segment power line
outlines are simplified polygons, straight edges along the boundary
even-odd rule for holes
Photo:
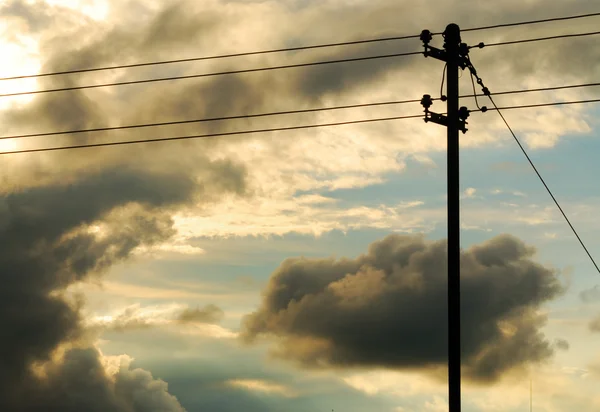
[[[286,69],[313,66],[331,64],[345,63],[397,57],[403,57],[423,54],[423,52],[407,52],[382,55],[343,59],[310,62],[295,64],[256,68],[207,73],[159,78],[155,78],[138,80],[118,82],[50,89],[22,92],[4,94],[0,94],[0,98],[49,93],[68,91],[129,85],[179,80],[237,74]],[[547,37],[509,41],[488,44],[480,43],[480,48],[485,47],[497,46],[540,41],[564,38],[587,36],[600,34],[600,30],[595,32],[561,35]]]
[[[578,104],[593,103],[600,102],[600,99],[590,99],[588,100],[569,101],[559,102],[555,102],[535,104],[520,105],[510,106],[501,107],[500,109],[496,108],[489,110],[506,110],[517,109],[532,108],[541,107],[556,106],[565,105]]]
[[[395,41],[408,39],[419,38],[419,35],[408,35],[406,36],[399,36],[376,38],[342,42],[284,48],[255,51],[233,53],[227,54],[186,58],[170,60],[147,62],[90,68],[78,69],[63,71],[49,72],[37,74],[24,75],[0,78],[0,81],[53,76],[110,70],[134,68],[140,67],[180,63],[240,57],[255,55],[270,54],[286,52],[299,51],[322,48],[363,44],[369,43],[389,41]]]
[[[345,125],[377,122],[406,119],[419,118],[423,116],[421,113],[417,115],[398,116],[382,118],[368,119],[339,122],[320,124],[261,129],[198,135],[169,137],[165,138],[149,139],[87,144],[44,148],[28,149],[12,151],[0,152],[0,155],[63,150],[133,144],[140,143],[161,142],[165,141],[193,139],[259,133],[307,129]],[[600,102],[600,98],[599,99],[586,100],[563,102],[555,102],[539,104],[501,107],[495,106],[492,110],[506,110],[548,106],[571,104]],[[63,133],[57,132],[34,135],[22,135],[22,137],[44,136]],[[135,125],[126,127],[149,127],[163,124],[149,124],[147,125]],[[375,104],[355,105],[349,107],[360,107],[368,105],[375,105],[380,103]],[[71,131],[77,133],[87,131],[96,131],[92,129],[88,130]],[[383,102],[380,104],[397,104],[394,102]],[[98,130],[112,130],[120,128],[106,128]],[[7,137],[1,139],[19,138],[19,136]],[[179,124],[179,122],[164,123],[167,124]],[[470,112],[478,112],[482,110],[474,110]]]
[[[285,131],[337,126],[355,124],[359,124],[388,121],[417,118],[423,117],[421,113],[417,115],[400,116],[381,118],[367,119],[329,123],[296,126],[250,130],[208,134],[171,137],[161,138],[99,143],[43,148],[28,149],[2,152],[0,152],[0,155],[41,152],[100,147],[146,143],[194,139],[239,135],[257,133],[265,133],[281,131]]]
[[[203,56],[187,58],[126,64],[68,70],[25,75],[20,75],[0,78],[0,81],[53,76],[102,71],[133,68],[199,61],[212,60],[255,55],[270,54],[333,47],[345,46],[388,41],[394,41],[419,38],[418,34],[414,35],[403,35],[377,38],[363,39],[358,40],[333,43],[327,43],[294,47],[241,52],[208,56]],[[589,14],[552,18],[522,22],[499,24],[495,25],[475,27],[461,30],[464,32],[484,30],[507,27],[577,19],[596,16],[600,16],[600,13],[589,13]],[[442,34],[440,33],[433,33],[436,35]]]
[[[579,242],[585,251],[598,272],[600,275],[600,269],[590,253],[576,230],[570,221],[557,200],[541,175],[525,149],[510,126],[500,109],[496,104],[491,95],[488,95],[489,99],[507,127],[523,153],[535,172],[561,213],[564,218],[577,238]]]
[[[378,102],[370,103],[348,105],[325,107],[295,110],[259,113],[253,114],[239,115],[219,117],[203,118],[187,120],[153,123],[137,124],[120,126],[83,129],[79,129],[51,132],[4,136],[0,136],[0,140],[21,138],[36,137],[67,134],[73,134],[91,132],[112,131],[119,130],[152,127],[187,124],[242,119],[294,114],[312,113],[316,112],[368,107],[390,105],[396,105],[410,103],[418,103],[421,99],[413,99],[411,100]]]
[[[0,94],[0,97],[8,97],[37,94],[88,89],[149,83],[187,79],[247,73],[265,71],[295,68],[322,65],[363,61],[388,58],[401,57],[423,54],[423,52],[410,52],[406,53],[400,53],[354,58],[322,61],[285,65],[236,70],[189,75],[147,79],[119,82],[107,83],[92,85],[79,86],[51,89],[4,94]]]
[[[600,11],[595,13],[591,13],[579,15],[560,17],[543,19],[512,23],[508,23],[485,26],[465,29],[461,29],[462,32],[475,31],[492,29],[499,28],[511,27],[523,25],[537,24],[541,23],[561,21],[576,19],[598,16],[600,16]]]
[[[520,94],[535,92],[550,91],[563,90],[568,89],[589,87],[593,87],[600,86],[600,82],[596,82],[592,83],[588,83],[571,85],[557,86],[546,87],[521,90],[504,91],[500,92],[494,92],[495,96],[503,95]],[[461,95],[460,98],[466,98],[475,97],[475,93],[470,95]],[[487,96],[483,94],[477,94],[477,97]]]
[[[336,106],[303,109],[239,115],[193,119],[174,121],[151,123],[135,124],[119,126],[82,129],[77,129],[17,135],[0,136],[0,140],[73,134],[120,130],[177,125],[232,120],[256,118],[283,115],[299,114],[348,109],[380,106],[395,105],[420,102],[420,99],[412,99],[408,100],[388,101]],[[519,94],[525,93],[595,86],[600,86],[600,83],[583,84],[564,86],[557,86],[533,89],[508,91],[494,93],[494,95]],[[594,103],[600,101],[600,99],[583,100],[510,106],[505,106],[500,109],[504,110],[575,104]],[[459,96],[462,98],[474,97],[475,95],[469,95]],[[480,110],[474,110],[472,112],[482,111]],[[484,94],[476,96],[486,96]],[[438,98],[431,100],[440,100]]]
[[[587,36],[596,35],[600,34],[600,31],[594,31],[596,32],[591,32],[571,34],[558,35],[552,36],[529,39],[525,39],[509,41],[505,41],[501,42],[485,44],[486,43],[480,43],[484,46],[473,46],[470,48],[475,48],[479,47],[480,48],[487,47],[508,45],[525,43],[541,41],[558,39],[567,38],[582,37]]]

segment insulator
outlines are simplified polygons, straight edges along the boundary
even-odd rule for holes
[[[432,35],[430,31],[428,30],[424,30],[421,32],[420,39],[424,44],[429,44],[432,39]]]
[[[421,100],[421,102],[422,106],[426,109],[429,109],[433,103],[433,102],[430,95],[426,94],[425,94]]]

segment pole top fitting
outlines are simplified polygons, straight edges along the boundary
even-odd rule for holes
[[[469,116],[470,112],[467,107],[463,106],[459,108],[458,115],[459,119],[463,120],[464,122]]]
[[[460,27],[456,24],[452,23],[448,25],[443,33],[444,38],[447,43],[452,43],[456,44],[461,42],[460,31]]]

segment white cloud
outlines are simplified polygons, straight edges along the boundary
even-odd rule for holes
[[[447,385],[442,381],[434,381],[417,374],[393,372],[364,372],[347,376],[342,380],[349,386],[371,396],[386,395],[413,402],[425,397],[429,398],[416,410],[439,411],[447,411]],[[593,384],[584,384],[588,372],[584,369],[548,365],[539,370],[532,372],[535,410],[558,412],[569,403],[587,405],[586,411],[591,411],[600,404],[600,399],[597,395]],[[491,387],[463,384],[463,408],[473,407],[477,410],[495,412],[517,411],[529,405],[529,376],[510,376]],[[403,406],[400,411],[413,411]]]
[[[144,327],[165,326],[177,323],[182,315],[193,309],[187,305],[181,304],[168,304],[143,306],[138,303],[116,310],[108,314],[93,314],[88,317],[87,321],[88,327],[98,327],[110,329],[125,329],[140,327]],[[197,308],[198,314],[197,319],[187,319],[185,323],[207,323],[211,324],[217,321],[220,317],[220,309],[213,306],[208,306],[201,309]],[[201,310],[205,317],[200,316]]]
[[[103,0],[43,0],[48,3],[55,6],[67,7],[77,11],[95,20],[105,20],[108,16],[110,5],[109,1]]]
[[[445,399],[439,396],[435,396],[432,401],[427,401],[425,404],[425,409],[426,411],[437,412],[446,412],[448,409],[448,401]]]
[[[412,373],[385,371],[373,371],[369,372],[357,373],[342,378],[343,382],[355,389],[370,395],[387,394],[391,394],[400,398],[420,395],[425,394],[443,394],[445,390],[443,385],[423,375],[416,373]]]
[[[175,225],[181,235],[186,237],[203,236],[239,236],[282,235],[292,232],[317,236],[332,230],[340,230],[344,231],[361,228],[379,228],[402,232],[428,231],[444,218],[444,210],[440,208],[425,208],[423,201],[409,201],[390,206],[383,205],[376,207],[359,206],[342,208],[337,206],[335,201],[322,196],[308,198],[274,199],[257,198],[245,200],[237,199],[206,208],[203,216],[183,215],[175,216]]]
[[[201,248],[186,244],[184,239],[180,239],[175,243],[164,243],[159,245],[149,246],[142,246],[135,249],[134,254],[139,256],[157,258],[163,257],[165,255],[171,255],[194,256],[203,255],[206,251]]]
[[[249,391],[281,396],[292,398],[297,396],[296,392],[287,386],[280,384],[258,379],[237,379],[226,381],[229,386],[240,388]]]
[[[193,325],[188,325],[181,328],[180,329],[179,333],[192,336],[196,336],[217,339],[236,339],[239,335],[239,333],[230,329],[224,327],[220,325],[212,324],[195,324]]]
[[[470,187],[464,191],[464,195],[462,195],[466,198],[472,198],[476,195],[474,194],[478,191],[474,188]]]

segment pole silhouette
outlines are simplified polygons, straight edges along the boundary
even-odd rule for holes
[[[447,102],[447,115],[432,112],[428,109],[434,103],[430,95],[424,95],[421,103],[425,109],[425,122],[432,122],[447,127],[447,213],[448,247],[448,383],[449,412],[461,412],[461,346],[460,275],[460,196],[459,173],[459,131],[466,133],[466,120],[470,114],[466,107],[459,107],[459,68],[464,69],[467,65],[468,46],[461,42],[460,29],[457,24],[449,24],[443,33],[444,41],[444,49],[438,49],[429,45],[433,36],[428,30],[424,30],[420,37],[424,44],[425,52],[425,57],[433,57],[446,63],[446,71],[447,87],[445,96],[441,96],[440,100]]]
[[[444,33],[445,42],[444,46],[447,58],[447,117],[448,121],[447,134],[447,219],[448,241],[448,366],[449,406],[450,412],[461,412],[461,372],[460,307],[460,210],[459,161],[459,60],[460,28],[455,24],[449,24]]]

